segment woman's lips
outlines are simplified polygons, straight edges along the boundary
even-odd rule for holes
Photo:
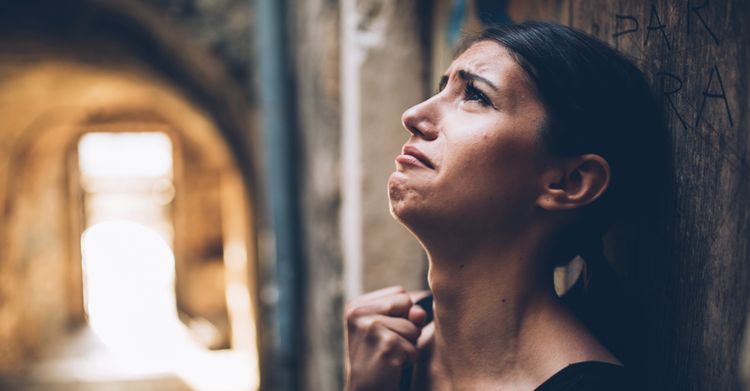
[[[411,146],[404,146],[402,153],[396,157],[396,162],[401,164],[421,166],[431,169],[434,169],[434,166],[430,160],[420,150],[415,147]]]

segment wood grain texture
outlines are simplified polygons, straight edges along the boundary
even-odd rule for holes
[[[615,261],[626,274],[628,285],[638,293],[643,330],[642,359],[636,364],[659,390],[739,390],[738,362],[748,303],[750,280],[748,233],[750,190],[748,179],[748,69],[750,65],[750,52],[747,22],[750,16],[746,2],[738,0],[666,1],[597,1],[573,0],[568,3],[567,20],[560,20],[588,32],[609,43],[635,60],[646,74],[666,111],[671,139],[671,175],[666,202],[618,227],[612,243]]]

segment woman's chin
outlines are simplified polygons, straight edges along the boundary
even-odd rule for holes
[[[389,208],[391,216],[396,220],[403,224],[402,218],[405,213],[405,208],[403,200],[402,198],[394,199],[392,196],[389,200]],[[391,194],[393,193],[388,193]]]
[[[419,211],[419,204],[414,202],[414,200],[407,196],[408,197],[396,198],[390,198],[389,207],[391,216],[406,228],[413,233],[415,227],[421,224],[419,222],[425,218],[425,211]]]
[[[404,194],[406,190],[405,177],[404,179],[403,174],[397,171],[392,173],[388,180],[387,187],[390,203],[392,204],[404,198]]]
[[[390,213],[393,217],[407,228],[411,230],[422,221],[428,219],[427,216],[431,214],[428,200],[426,199],[425,195],[430,193],[427,188],[426,183],[416,178],[411,177],[405,173],[397,171],[390,175],[388,182],[388,189]]]
[[[396,171],[390,177],[388,181],[388,192],[390,209],[391,213],[397,220],[401,221],[405,212],[409,209],[409,204],[413,204],[414,199],[418,197],[415,190],[409,185],[407,177],[402,172]]]

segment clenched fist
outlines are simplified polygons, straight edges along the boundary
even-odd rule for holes
[[[361,391],[376,390],[381,391],[398,390],[403,368],[408,364],[415,364],[419,358],[417,342],[427,317],[425,310],[414,304],[419,298],[429,295],[429,291],[411,294],[400,287],[391,287],[369,293],[352,300],[347,306],[345,313],[347,345],[347,380],[345,390],[350,391]]]

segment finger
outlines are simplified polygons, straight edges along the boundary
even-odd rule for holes
[[[435,323],[431,322],[421,329],[421,332],[416,345],[420,351],[431,348],[434,341]]]
[[[392,286],[389,287],[370,292],[357,297],[353,300],[366,302],[367,301],[374,300],[391,295],[396,294],[404,293],[407,291],[403,287],[399,286]]]
[[[409,310],[408,314],[407,319],[419,327],[424,326],[427,320],[428,316],[427,312],[421,307],[417,305],[413,305]]]
[[[407,362],[411,364],[416,364],[419,360],[419,351],[416,346],[408,341],[402,340],[401,343],[401,348],[405,355],[405,360],[400,364],[403,365],[407,363]]]
[[[432,292],[428,290],[423,291],[409,292],[411,298],[415,305],[410,311],[407,317],[418,325],[423,326],[432,321],[434,309],[433,308]]]
[[[381,350],[384,358],[389,361],[389,364],[394,367],[400,367],[408,363],[417,363],[419,356],[419,352],[414,344],[390,330],[383,328],[381,332],[380,340],[382,341]]]
[[[406,318],[413,304],[408,294],[404,293],[394,294],[365,302],[352,303],[349,307],[349,316],[357,316],[373,314],[379,314]]]
[[[421,329],[407,319],[392,317],[381,315],[372,315],[358,318],[354,322],[350,323],[349,334],[356,335],[360,338],[364,338],[371,344],[376,345],[382,343],[381,338],[384,332],[396,335],[415,344],[421,333]]]
[[[422,331],[412,322],[406,319],[383,316],[375,316],[373,321],[382,326],[395,333],[413,344],[416,343]]]

